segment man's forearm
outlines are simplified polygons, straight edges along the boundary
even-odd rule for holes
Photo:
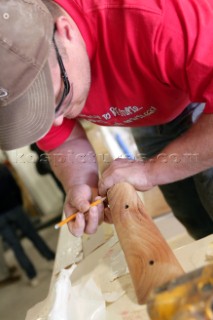
[[[94,152],[90,144],[85,138],[80,138],[70,141],[68,141],[53,151],[49,152],[50,163],[53,170],[56,175],[62,183],[66,192],[71,186],[76,185],[83,184],[87,184],[92,187],[97,187],[98,179],[98,171],[97,164]]]
[[[162,152],[152,159],[148,161],[147,165],[148,175],[150,176],[153,185],[161,185],[183,179],[198,173],[213,166],[213,115],[207,115],[203,114],[200,118],[188,131],[168,145]]]

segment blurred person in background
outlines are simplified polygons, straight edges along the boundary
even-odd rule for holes
[[[0,237],[0,288],[6,285],[12,284],[20,279],[20,275],[17,272],[17,268],[14,266],[8,266],[4,256],[4,248],[3,244],[2,237]]]
[[[23,270],[24,270],[29,280],[29,282],[32,286],[36,286],[38,284],[37,273],[35,268],[32,262],[28,257],[25,252],[23,248],[19,237],[17,233],[18,230],[31,241],[36,248],[43,257],[50,261],[54,260],[55,254],[48,246],[40,236],[37,232],[33,225],[31,221],[25,212],[23,206],[22,194],[20,189],[15,179],[10,171],[6,165],[1,163],[0,166],[0,234],[4,242],[8,244],[10,248],[14,251],[15,256]]]

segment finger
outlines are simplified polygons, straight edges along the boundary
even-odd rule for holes
[[[83,235],[85,227],[85,217],[83,213],[77,213],[77,215],[75,221],[72,221],[68,223],[68,226],[69,230],[74,236],[79,237]]]
[[[84,212],[88,211],[90,204],[90,202],[86,200],[81,200],[80,199],[78,204],[77,201],[72,201],[68,199],[67,199],[64,205],[64,212],[66,216],[67,217],[75,213],[80,212],[84,213]]]
[[[107,190],[114,184],[113,180],[111,176],[107,176],[104,178],[103,176],[99,181],[98,187],[99,193],[101,196],[105,196],[107,194]]]
[[[76,208],[79,212],[83,212],[83,213],[89,210],[90,204],[90,202],[88,200],[80,198],[81,197],[77,197],[73,199],[72,200],[72,206]]]
[[[96,232],[99,224],[99,219],[98,208],[96,207],[91,207],[89,211],[86,215],[86,222],[85,233],[90,234],[92,234]]]
[[[75,186],[75,188],[71,189],[66,199],[66,201],[72,208],[74,207],[80,212],[85,212],[89,209],[90,201],[92,196],[92,192],[91,188],[87,185],[82,185],[78,186]]]

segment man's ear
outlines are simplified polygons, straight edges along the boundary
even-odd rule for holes
[[[56,32],[61,38],[65,38],[69,40],[69,42],[72,38],[72,24],[69,18],[65,16],[59,16],[55,21],[56,28]]]

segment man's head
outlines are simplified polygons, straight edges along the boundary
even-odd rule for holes
[[[53,123],[60,124],[63,120],[63,116],[73,117],[79,113],[88,93],[88,87],[86,90],[80,89],[84,73],[88,74],[88,70],[82,72],[80,64],[74,63],[73,58],[85,60],[86,69],[89,69],[86,54],[85,45],[81,39],[79,30],[68,16],[59,15],[53,19],[49,11],[41,0],[0,0],[0,76],[0,148],[6,150],[14,149],[35,142],[47,133]],[[73,106],[71,114],[65,109],[63,101],[59,114],[55,114],[55,110],[64,92],[64,85],[60,61],[61,51],[65,70],[72,79],[68,96],[64,96],[65,103],[71,103],[72,97],[77,107],[78,100],[82,100],[80,108]],[[85,96],[81,99],[79,91],[85,92]],[[75,86],[75,93],[72,96],[73,82]],[[66,58],[63,60],[63,50],[64,50]],[[85,83],[89,82],[89,76]],[[57,123],[57,119],[61,120]]]

